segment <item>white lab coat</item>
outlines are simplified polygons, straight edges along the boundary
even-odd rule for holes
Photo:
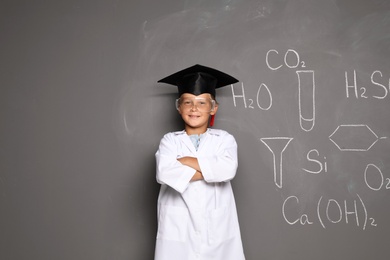
[[[237,145],[233,136],[222,130],[208,129],[201,141],[197,152],[186,131],[167,133],[162,139],[156,155],[157,181],[161,186],[158,201],[158,228],[155,252],[155,260],[191,260],[195,259],[208,260],[245,260],[244,256],[235,202],[230,180],[234,178],[237,170]],[[200,181],[190,182],[195,170],[182,164],[176,159],[185,156],[197,157],[204,179]]]

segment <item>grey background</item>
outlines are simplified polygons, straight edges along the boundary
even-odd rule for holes
[[[217,91],[220,107],[214,127],[225,129],[235,136],[239,146],[239,170],[233,184],[247,259],[319,259],[387,259],[390,234],[390,141],[389,113],[390,109],[390,6],[388,1],[305,1],[238,1],[183,1],[131,1],[117,0],[51,1],[1,0],[0,8],[0,258],[9,260],[20,259],[69,259],[76,260],[153,259],[156,228],[156,203],[159,187],[155,181],[154,154],[164,133],[182,129],[181,121],[174,108],[175,88],[155,82],[178,70],[198,63],[220,69],[238,78],[241,82]],[[315,76],[315,125],[300,127],[298,70],[311,70]],[[283,183],[280,187],[275,184],[272,152],[260,139],[282,137],[293,138],[283,152],[282,171]],[[302,112],[304,116],[313,116],[310,81],[302,81]],[[341,125],[347,125],[336,139],[341,150],[328,137]],[[274,140],[270,142],[277,159],[284,145]],[[357,97],[352,87],[346,92],[346,84],[352,85],[355,70]],[[273,71],[266,64],[269,50],[269,65],[283,67]],[[362,147],[362,151],[347,151]],[[309,173],[303,169],[320,172]]]

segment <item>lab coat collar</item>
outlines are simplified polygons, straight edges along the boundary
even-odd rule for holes
[[[214,129],[208,128],[205,133],[206,135],[208,134],[212,135],[216,135],[219,136],[220,134],[220,130],[216,129]],[[173,133],[176,135],[184,135],[185,137],[186,133],[185,130],[180,130],[182,131],[177,131]]]
[[[205,135],[203,138],[203,143],[202,141],[197,151],[193,144],[191,140],[185,131],[185,130],[174,132],[175,135],[191,150],[194,155],[198,153],[198,151],[200,151],[202,146],[204,146],[204,142],[207,142],[208,136],[213,135],[220,135],[220,130],[219,130],[208,128],[206,132],[205,131]]]

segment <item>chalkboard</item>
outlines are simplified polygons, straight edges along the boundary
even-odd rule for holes
[[[217,99],[220,105],[214,128],[221,128],[234,135],[238,144],[239,168],[233,183],[245,252],[247,260],[268,259],[273,260],[388,259],[390,236],[390,39],[390,2],[383,0],[290,1],[286,0],[152,1],[15,1],[2,1],[0,12],[0,120],[0,259],[81,259],[153,259],[157,223],[156,210],[159,187],[155,179],[155,153],[162,135],[170,131],[182,130],[183,126],[174,106],[176,87],[156,83],[160,79],[181,69],[197,64],[213,67],[236,77],[241,82],[217,90]]]

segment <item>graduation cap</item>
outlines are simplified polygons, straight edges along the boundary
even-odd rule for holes
[[[162,79],[157,82],[161,83],[165,83],[177,86],[178,87],[179,97],[184,93],[188,93],[198,95],[205,93],[210,93],[215,99],[215,89],[231,84],[237,83],[239,81],[237,79],[225,73],[215,69],[197,64],[193,66],[185,69],[184,69]],[[210,126],[213,126],[214,122],[214,115],[212,115],[210,122]]]
[[[231,84],[238,82],[238,80],[231,76],[225,73],[215,69],[197,64],[191,67],[184,69],[162,79],[157,82],[163,83],[167,83],[178,87],[179,97],[184,93],[188,93],[198,95],[205,93],[209,93],[215,98],[215,89]]]

